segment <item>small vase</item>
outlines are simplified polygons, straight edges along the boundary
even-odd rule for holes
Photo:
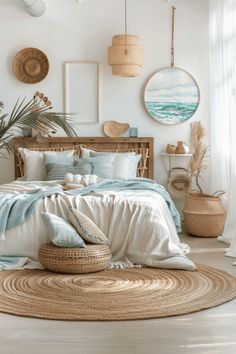
[[[184,141],[178,141],[178,142],[177,146],[175,150],[175,154],[185,154],[185,148],[183,142]]]

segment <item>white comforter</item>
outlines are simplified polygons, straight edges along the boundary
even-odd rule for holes
[[[180,243],[170,212],[164,199],[156,192],[140,190],[136,191],[128,191],[112,192],[114,191],[93,194],[85,196],[76,196],[62,195],[45,198],[38,202],[36,210],[27,220],[25,223],[7,231],[5,235],[5,240],[0,240],[0,256],[15,256],[28,257],[34,261],[38,261],[38,250],[40,245],[50,240],[48,232],[41,217],[40,212],[45,211],[53,213],[65,219],[68,218],[67,211],[69,205],[77,208],[93,220],[109,239],[111,243],[112,259],[114,263],[125,265],[140,264],[158,268],[195,269],[195,265],[186,257],[186,246]],[[0,193],[17,189],[22,190],[29,190],[37,187],[41,187],[42,183],[13,182],[11,184],[0,186]]]

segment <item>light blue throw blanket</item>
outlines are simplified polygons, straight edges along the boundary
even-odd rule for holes
[[[37,203],[40,199],[64,192],[58,187],[51,187],[47,189],[44,188],[33,191],[34,192],[22,193],[17,192],[11,193],[0,193],[0,237],[4,238],[5,231],[23,223],[24,223],[27,218],[35,209]],[[116,191],[127,190],[151,190],[161,195],[166,201],[176,226],[177,231],[181,231],[181,227],[180,216],[173,202],[165,188],[160,185],[153,180],[136,178],[132,180],[109,180],[80,189],[66,192],[66,194],[74,196],[112,190]]]
[[[23,223],[24,223],[27,218],[34,210],[38,201],[43,198],[54,194],[62,192],[61,188],[53,187],[48,189],[42,188],[29,192],[21,193],[17,192],[11,193],[1,193],[0,196],[0,239],[4,239],[4,235],[5,231]]]

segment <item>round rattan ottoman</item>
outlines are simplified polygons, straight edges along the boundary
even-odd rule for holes
[[[111,259],[111,253],[109,245],[101,245],[87,244],[85,248],[63,248],[55,246],[51,243],[47,243],[42,245],[39,250],[39,260],[45,269],[55,272],[60,273],[71,273],[75,274],[97,272],[105,269],[109,267]]]

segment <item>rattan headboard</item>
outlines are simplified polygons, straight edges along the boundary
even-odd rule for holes
[[[153,163],[154,162],[153,155],[154,151],[153,142],[153,138],[118,138],[96,137],[58,137],[48,138],[44,141],[39,143],[35,138],[18,137],[14,139],[13,144],[15,148],[15,179],[23,176],[23,161],[17,149],[20,147],[37,150],[45,150],[58,151],[73,147],[79,150],[81,145],[98,151],[128,152],[133,151],[142,155],[138,168],[138,176],[142,177],[151,178],[153,179],[153,172],[154,168]]]

